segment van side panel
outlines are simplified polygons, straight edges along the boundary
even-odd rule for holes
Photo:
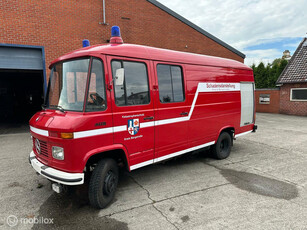
[[[235,130],[240,132],[242,129],[240,126],[241,108],[240,82],[253,81],[253,77],[249,71],[245,70],[215,67],[192,65],[186,65],[187,84],[187,88],[189,104],[192,104],[193,100],[197,97],[194,109],[190,119],[188,122],[189,143],[189,147],[191,147],[217,140],[220,130],[224,127],[234,127]],[[219,89],[213,89],[209,92],[205,92],[201,91],[196,93],[200,83],[232,83],[238,88],[230,88],[221,92]],[[246,129],[251,130],[251,126]]]

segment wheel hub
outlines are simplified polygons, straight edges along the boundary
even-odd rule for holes
[[[109,195],[110,194],[115,190],[116,184],[116,175],[111,171],[109,171],[106,176],[104,181],[104,185],[103,192],[105,195]]]
[[[223,140],[222,142],[221,140],[220,147],[221,152],[227,151],[228,147],[228,142],[225,140]]]

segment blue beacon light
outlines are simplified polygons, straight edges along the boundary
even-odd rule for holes
[[[120,32],[120,28],[117,26],[112,26],[111,33],[111,37],[121,37]]]
[[[85,47],[91,46],[90,45],[90,44],[89,40],[85,39],[82,41],[82,46]]]
[[[111,31],[111,35],[110,44],[123,44],[123,40],[122,40],[120,32],[120,28],[117,26],[112,26]]]

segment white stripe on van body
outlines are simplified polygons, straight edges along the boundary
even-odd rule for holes
[[[190,120],[191,117],[194,110],[194,109],[198,96],[199,93],[208,92],[216,92],[235,91],[240,91],[240,83],[199,83],[195,94],[191,108],[191,109],[188,116],[188,120]]]
[[[85,131],[74,132],[74,139],[82,138],[84,137],[100,135],[105,134],[113,133],[113,128],[111,127],[107,128],[97,129]]]
[[[196,102],[198,98],[199,93],[208,92],[216,92],[235,91],[240,91],[240,83],[199,83],[196,92],[192,103],[191,108],[187,117],[183,117],[167,119],[163,120],[153,121],[155,122],[154,124],[155,126],[168,124],[186,121],[190,120],[196,104]]]
[[[170,158],[177,156],[193,151],[209,146],[215,144],[215,141],[213,141],[211,142],[197,146],[183,150],[170,154],[147,161],[137,164],[130,166],[130,169],[131,171],[148,165],[163,161]]]
[[[170,124],[180,122],[187,121],[191,119],[199,93],[208,92],[215,92],[236,91],[240,91],[240,83],[213,83],[207,82],[209,83],[198,83],[198,85],[188,116],[184,117],[173,118],[148,122],[144,122],[140,123],[140,128],[152,127],[154,126]],[[106,128],[74,132],[74,138],[81,138],[88,137],[105,134],[120,132],[127,130],[127,125],[118,126]],[[39,135],[48,136],[48,131],[46,130],[38,129],[30,126],[31,131]]]
[[[30,126],[30,130],[35,133],[43,136],[47,136],[48,138],[49,134],[48,130],[39,129],[34,127]]]
[[[251,130],[249,131],[237,134],[235,134],[235,138],[245,135],[252,132],[254,130]]]

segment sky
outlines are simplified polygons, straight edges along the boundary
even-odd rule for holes
[[[284,50],[289,50],[292,55],[303,38],[306,37],[307,29],[307,0],[190,0],[186,1],[180,0],[157,0],[161,3],[200,27],[206,31],[230,45],[246,55],[245,62],[246,65],[259,64],[261,61],[266,64],[271,63],[275,59],[281,57]]]

